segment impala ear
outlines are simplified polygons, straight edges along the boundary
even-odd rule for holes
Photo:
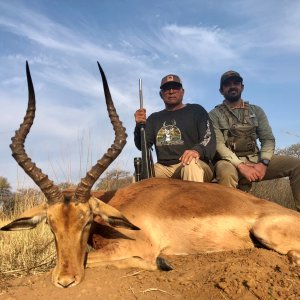
[[[120,227],[129,229],[134,230],[140,230],[139,228],[134,225],[124,216],[116,209],[110,205],[106,204],[97,198],[92,196],[89,200],[89,204],[92,210],[94,215],[100,215],[104,221],[114,227]]]
[[[0,230],[5,231],[11,231],[28,230],[36,227],[42,220],[46,218],[46,214],[48,205],[45,203],[40,205],[26,211],[22,214],[16,219],[4,226],[0,228]]]

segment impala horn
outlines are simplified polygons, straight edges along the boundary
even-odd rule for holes
[[[44,174],[31,160],[26,153],[24,146],[25,140],[29,132],[34,120],[36,107],[35,96],[34,89],[30,73],[28,62],[26,60],[26,71],[28,87],[29,94],[27,110],[23,121],[20,125],[20,127],[15,133],[14,137],[12,137],[12,143],[10,147],[12,151],[12,155],[16,161],[28,175],[29,175],[42,191],[46,197],[49,204],[61,201],[63,200],[63,196],[58,186],[54,185],[53,181],[49,180],[47,175]]]
[[[78,185],[76,189],[74,197],[76,202],[87,202],[90,197],[90,192],[94,184],[100,176],[107,168],[116,158],[121,152],[126,143],[126,138],[127,136],[125,126],[124,128],[121,122],[114,106],[105,74],[98,61],[97,62],[100,72],[102,78],[103,86],[106,102],[107,109],[115,134],[115,138],[114,142],[104,155],[97,162],[87,173],[85,177],[81,179],[81,181]]]

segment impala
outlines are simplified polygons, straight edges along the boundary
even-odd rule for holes
[[[122,150],[126,142],[126,134],[117,114],[111,97],[105,75],[100,65],[98,64],[102,78],[108,113],[115,132],[115,139],[113,144],[104,155],[87,173],[74,190],[61,190],[30,160],[23,145],[33,123],[35,112],[35,95],[28,65],[26,62],[26,69],[29,93],[28,108],[24,119],[12,140],[11,148],[13,157],[44,193],[47,202],[25,212],[18,218],[1,228],[6,231],[32,229],[45,218],[54,234],[57,254],[56,265],[52,273],[52,281],[56,286],[66,288],[76,285],[84,279],[84,267],[112,265],[121,268],[135,267],[150,270],[171,270],[172,266],[160,255],[183,255],[240,249],[253,248],[257,242],[282,254],[287,254],[293,264],[300,264],[300,214],[271,202],[257,198],[249,194],[213,183],[186,182],[181,180],[153,178],[132,184],[115,192],[95,192],[91,191],[95,182]],[[89,253],[87,263],[85,259],[88,240],[96,250]]]

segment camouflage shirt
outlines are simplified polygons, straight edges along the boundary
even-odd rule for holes
[[[230,127],[230,121],[219,106],[216,106],[209,114],[213,124],[215,130],[217,145],[216,150],[219,158],[229,161],[235,166],[239,165],[239,164],[248,160],[256,163],[260,159],[268,159],[270,160],[274,153],[275,147],[275,139],[265,113],[264,113],[263,109],[256,105],[249,104],[249,112],[250,120],[256,128],[256,139],[260,141],[260,145],[258,153],[252,154],[245,157],[239,157],[230,149],[226,145],[227,133]],[[232,109],[224,102],[223,103],[238,119],[244,114],[243,110],[246,108],[238,108]]]

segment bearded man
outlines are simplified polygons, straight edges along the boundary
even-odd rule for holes
[[[215,174],[217,182],[225,186],[244,189],[249,189],[252,182],[277,178],[288,177],[289,179],[297,210],[300,211],[300,160],[294,157],[274,155],[275,147],[275,139],[270,126],[266,115],[262,108],[256,105],[250,104],[242,99],[242,93],[244,89],[243,79],[237,71],[227,71],[221,76],[219,92],[224,96],[224,100],[222,104],[216,106],[209,114],[214,126],[217,143],[216,149]],[[256,142],[259,141],[260,145]]]

